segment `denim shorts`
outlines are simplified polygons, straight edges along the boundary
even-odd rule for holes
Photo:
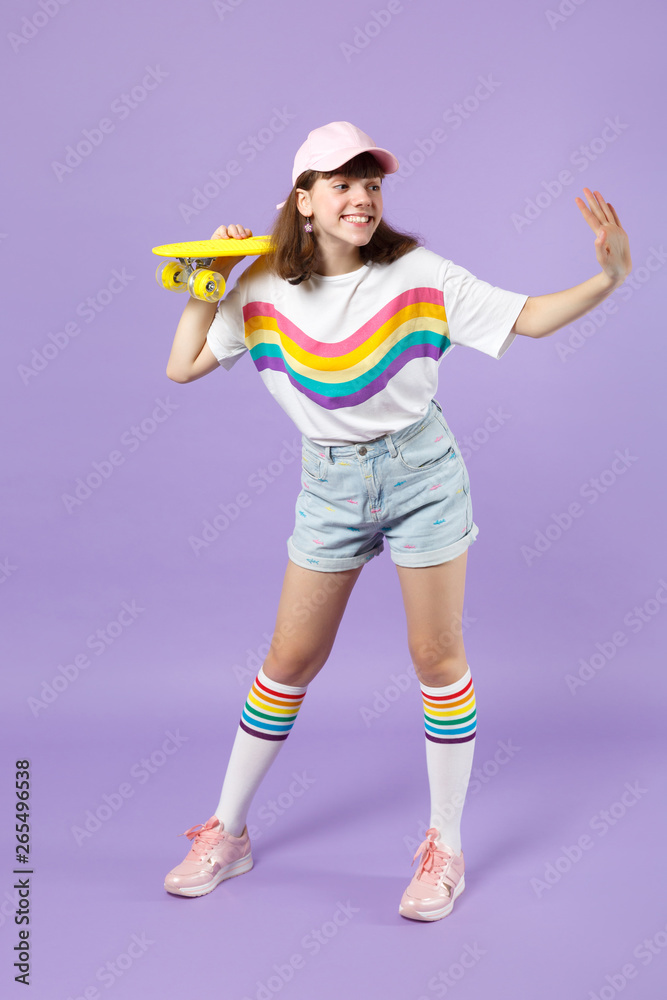
[[[392,561],[400,566],[425,568],[459,557],[476,538],[479,530],[473,521],[469,477],[458,443],[446,423],[439,403],[431,399],[426,416],[399,431],[369,441],[340,446],[323,446],[302,435],[301,491],[296,500],[294,532],[287,541],[289,559],[305,568],[327,572],[358,568],[383,551],[385,538],[389,544]]]

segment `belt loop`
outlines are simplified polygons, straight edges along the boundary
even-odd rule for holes
[[[331,446],[329,446],[331,445],[325,446],[325,451],[326,459],[329,464],[334,464],[334,460],[331,454]]]
[[[385,440],[391,456],[394,459],[397,455],[397,450],[393,440],[391,434],[385,434]]]

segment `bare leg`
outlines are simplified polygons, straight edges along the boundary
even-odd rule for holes
[[[352,589],[361,572],[363,565],[353,570],[327,573],[306,569],[288,560],[271,645],[263,666],[265,673],[273,680],[287,685],[306,686],[314,678],[328,659]]]
[[[468,549],[455,559],[432,567],[412,568],[397,566],[407,621],[409,651],[419,680],[424,684],[432,686],[448,685],[461,678],[467,669],[466,658],[461,629]]]

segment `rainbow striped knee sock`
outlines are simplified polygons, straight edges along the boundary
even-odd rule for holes
[[[468,664],[466,673],[458,680],[447,686],[431,687],[421,684],[424,707],[427,764],[431,801],[431,813],[430,826],[438,829],[442,841],[459,854],[461,850],[460,827],[462,812],[472,767],[476,730],[476,704],[474,687]]]
[[[269,680],[261,669],[247,697],[240,722],[241,729],[250,735],[273,741],[281,741],[286,739],[294,723],[306,692],[306,688],[289,687]]]
[[[232,836],[240,836],[245,826],[249,807],[256,791],[291,730],[308,688],[284,685],[269,679],[261,667],[246,699],[224,780],[219,803],[215,813]]]

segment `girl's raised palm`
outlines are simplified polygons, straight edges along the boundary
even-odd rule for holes
[[[599,191],[592,192],[587,188],[583,188],[590,206],[590,210],[581,198],[577,197],[575,201],[592,230],[596,233],[595,247],[597,259],[605,273],[613,280],[622,282],[632,269],[628,237],[621,225],[615,210],[611,204],[606,202]]]

